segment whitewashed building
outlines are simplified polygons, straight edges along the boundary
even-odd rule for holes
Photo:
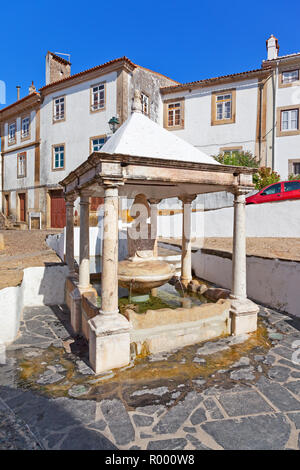
[[[12,216],[20,223],[27,224],[31,213],[40,213],[43,227],[62,227],[65,223],[65,205],[61,188],[58,183],[93,152],[99,150],[112,133],[109,121],[117,119],[121,125],[130,114],[135,89],[141,90],[143,111],[151,119],[173,132],[210,156],[221,152],[250,151],[261,161],[261,165],[272,167],[285,179],[292,173],[300,174],[300,53],[280,57],[277,39],[272,36],[267,40],[267,57],[259,69],[183,84],[135,64],[125,56],[71,76],[71,63],[50,51],[46,57],[46,84],[37,93],[32,85],[27,96],[0,111],[1,147],[1,189],[0,208],[6,216]],[[95,200],[91,202],[91,212],[97,208],[99,201]]]

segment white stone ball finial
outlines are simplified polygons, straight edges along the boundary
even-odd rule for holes
[[[136,89],[134,92],[134,98],[132,108],[132,112],[142,112],[142,108],[141,95],[140,91]]]

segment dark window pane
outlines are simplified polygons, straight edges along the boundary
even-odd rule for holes
[[[269,195],[276,194],[281,192],[281,184],[279,183],[273,185],[267,189],[263,191],[265,194]]]
[[[300,190],[300,182],[296,181],[290,181],[292,182],[288,182],[284,183],[284,188],[287,193],[289,191]]]

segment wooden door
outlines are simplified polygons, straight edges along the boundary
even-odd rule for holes
[[[51,203],[51,228],[63,228],[66,224],[66,209],[65,202],[62,191],[54,191],[50,193]]]
[[[91,197],[90,200],[90,211],[92,212],[96,212],[100,206],[102,206],[104,203],[104,198],[102,197]]]
[[[19,193],[19,203],[20,217],[20,221],[25,222],[26,220],[26,204],[25,193]]]

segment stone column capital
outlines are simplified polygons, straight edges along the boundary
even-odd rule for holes
[[[196,195],[182,195],[184,196],[179,196],[179,199],[185,204],[189,204],[193,202],[193,200],[198,196]]]
[[[151,205],[158,205],[161,201],[162,199],[155,198],[152,198],[148,199],[148,200]]]
[[[78,196],[76,194],[73,194],[65,196],[66,206],[72,206],[73,208],[74,204],[74,203]]]
[[[231,190],[231,192],[234,196],[236,200],[237,198],[238,200],[239,196],[245,196],[249,193],[250,189],[248,188],[237,186]]]

